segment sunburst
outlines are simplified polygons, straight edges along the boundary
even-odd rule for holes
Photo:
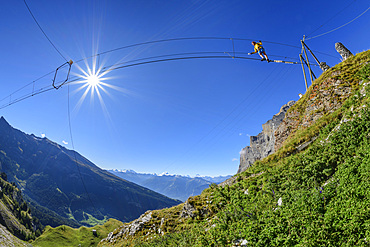
[[[84,90],[83,94],[79,100],[76,105],[76,110],[80,110],[79,109],[87,97],[90,94],[90,102],[93,103],[96,95],[99,100],[101,106],[106,114],[108,112],[105,105],[102,95],[104,93],[109,96],[108,88],[114,89],[118,91],[122,91],[124,90],[116,86],[110,84],[105,81],[109,80],[114,78],[112,77],[107,77],[107,75],[111,70],[103,67],[103,62],[99,67],[97,64],[97,57],[95,56],[92,60],[92,64],[91,68],[86,59],[85,64],[86,68],[84,71],[81,67],[77,65],[77,67],[82,74],[75,73],[73,74],[80,78],[80,80],[75,81],[74,84],[83,84],[75,90],[75,93],[80,92],[78,91]]]

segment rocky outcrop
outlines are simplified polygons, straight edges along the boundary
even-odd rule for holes
[[[181,212],[180,217],[184,218],[188,218],[188,217],[192,218],[196,215],[193,213],[197,210],[196,209],[192,204],[190,204],[188,200],[184,203],[184,204],[183,208]]]
[[[338,42],[336,43],[335,44],[335,48],[337,51],[342,57],[343,61],[347,59],[349,57],[354,55],[342,44],[343,43]]]
[[[319,119],[326,114],[333,112],[340,107],[345,100],[350,96],[352,91],[350,83],[340,79],[336,79],[340,74],[339,70],[331,73],[331,75],[320,84],[312,87],[312,90],[306,93],[307,100],[306,100],[304,105],[300,105],[296,107],[292,108],[292,110],[287,113],[284,119],[275,132],[275,150],[278,150],[283,144],[285,140],[299,128],[306,128],[310,126]]]
[[[238,173],[245,171],[252,164],[256,161],[266,157],[271,154],[275,152],[275,132],[278,127],[283,120],[287,111],[291,106],[295,104],[295,101],[291,101],[284,105],[283,105],[278,113],[272,117],[273,118],[262,125],[263,131],[256,136],[250,136],[250,145],[242,149],[240,153],[240,163]]]
[[[327,62],[320,62],[320,65],[319,65],[322,70],[323,71],[325,71],[331,68],[325,63]]]
[[[140,216],[140,217],[129,224],[125,224],[117,230],[114,231],[109,233],[107,238],[101,240],[101,242],[105,242],[104,241],[112,243],[116,241],[116,239],[122,236],[123,235],[128,235],[132,236],[137,232],[143,229],[146,223],[148,223],[152,218],[152,213],[151,211],[147,211],[147,212]]]

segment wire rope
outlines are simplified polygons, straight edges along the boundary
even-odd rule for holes
[[[134,60],[126,62],[127,64],[119,66],[113,66],[115,65],[109,66],[102,68],[101,72],[108,72],[120,69],[131,67],[148,64],[164,62],[169,61],[183,60],[198,59],[232,59],[232,57],[224,55],[223,56],[219,55],[210,55],[206,56],[192,56],[182,57],[166,58],[154,60],[145,61],[133,63],[131,63],[139,60]],[[53,85],[50,85],[28,94],[23,95],[12,101],[1,106],[0,105],[0,109],[2,109],[31,97],[54,89]],[[261,60],[258,58],[254,58],[242,56],[236,56],[235,59],[239,59],[259,61]],[[79,80],[77,76],[69,78],[71,79],[65,83],[68,84]],[[294,64],[300,64],[300,62],[294,62]],[[143,59],[138,59],[141,60]]]
[[[318,27],[318,28],[313,31],[308,35],[305,37],[308,37],[315,32],[321,28],[329,22],[338,15],[345,10],[357,0],[353,0],[351,3],[344,8],[338,12],[328,20],[324,23]]]
[[[186,38],[177,38],[160,40],[144,42],[134,44],[120,47],[99,53],[96,54],[89,57],[84,58],[74,62],[74,63],[78,63],[82,61],[86,61],[87,59],[96,57],[101,55],[128,48],[144,45],[157,43],[174,41],[187,40],[223,40],[230,40],[230,38],[220,37],[188,37]],[[53,70],[33,81],[18,89],[2,99],[0,101],[1,102],[6,99],[10,97],[21,90],[43,78],[53,73],[55,73],[55,70]],[[300,47],[282,43],[268,41],[264,41],[262,42],[287,46],[297,48],[301,49],[300,48]],[[165,55],[157,56],[151,58],[156,58],[170,56],[185,54],[192,54],[190,53],[177,53],[179,54]],[[233,38],[233,40],[251,41],[252,39]],[[325,55],[337,58],[337,57],[324,53],[316,51],[315,52]],[[199,54],[212,53],[212,52],[196,52]],[[150,59],[148,58],[143,58],[141,59],[137,59],[137,61]],[[247,54],[240,52],[236,52],[236,54]],[[213,52],[215,53],[221,53],[219,52]],[[136,60],[132,60],[131,62],[135,61]],[[0,109],[2,109],[1,106]],[[257,60],[259,59],[254,59]],[[120,63],[123,64],[125,63]]]
[[[82,61],[102,55],[121,50],[150,44],[154,44],[159,43],[176,41],[191,40],[230,40],[249,41],[253,41],[257,39],[236,38],[216,37],[183,37],[181,38],[176,38],[166,39],[151,41],[144,42],[128,45],[116,48],[102,52],[96,54],[79,60],[75,61],[75,63],[78,63]],[[270,41],[263,41],[261,42],[267,43],[285,46],[300,49],[302,47],[293,45],[282,43]],[[338,57],[325,53],[320,52],[318,51],[314,51],[316,52],[325,55],[337,58]]]
[[[41,31],[50,43],[63,59],[68,62],[68,61],[57,48],[49,38],[44,31],[36,19],[29,7],[26,1],[27,0],[24,0],[24,2],[27,8],[33,19]]]
[[[79,175],[84,189],[90,202],[96,213],[100,212],[96,209],[96,208],[87,190],[86,185],[83,179],[80,168],[78,162],[75,150],[73,137],[72,130],[71,120],[70,113],[70,85],[68,85],[68,118],[69,130],[71,142],[73,155],[74,155],[74,159]]]
[[[316,36],[310,38],[306,38],[306,40],[308,40],[316,38],[327,34],[335,31],[345,26],[346,26],[359,18],[367,12],[370,8],[369,6],[367,9],[355,18],[348,22],[334,29]]]

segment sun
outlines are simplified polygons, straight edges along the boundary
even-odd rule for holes
[[[83,92],[81,96],[76,105],[75,110],[78,111],[87,97],[91,98],[90,99],[90,104],[94,104],[95,98],[96,96],[104,112],[104,113],[108,114],[108,110],[104,102],[103,97],[105,95],[111,97],[109,90],[113,90],[118,91],[126,95],[130,93],[129,90],[116,86],[112,84],[112,80],[117,78],[111,76],[107,78],[107,74],[111,72],[114,65],[104,67],[104,62],[102,63],[97,62],[97,56],[92,57],[92,66],[90,66],[87,59],[84,60],[85,64],[85,68],[81,68],[76,62],[76,66],[81,73],[72,72],[72,74],[78,78],[72,83],[76,85],[80,85],[73,93]]]
[[[86,68],[84,69],[77,65],[77,67],[82,74],[78,73],[72,73],[80,78],[73,83],[82,85],[76,89],[75,92],[76,93],[82,90],[83,93],[76,106],[77,110],[78,110],[88,95],[90,95],[90,100],[92,104],[96,95],[103,109],[106,110],[106,108],[103,100],[102,93],[103,92],[108,95],[109,95],[107,88],[112,88],[117,90],[116,87],[105,82],[106,81],[113,78],[106,76],[109,70],[103,69],[103,65],[97,66],[96,56],[92,61],[92,67],[88,63],[85,59],[85,64]]]
[[[98,87],[101,83],[99,76],[100,75],[94,74],[90,74],[92,75],[87,76],[87,79],[86,77],[87,83],[90,85],[88,86],[94,87]]]

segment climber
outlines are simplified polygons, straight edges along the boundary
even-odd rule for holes
[[[270,61],[267,56],[265,52],[265,50],[263,46],[262,47],[262,43],[260,40],[257,44],[254,40],[252,43],[252,44],[254,47],[254,52],[250,53],[247,54],[249,55],[254,54],[258,52],[259,56],[262,58],[261,61],[267,60],[267,62],[271,62]]]

